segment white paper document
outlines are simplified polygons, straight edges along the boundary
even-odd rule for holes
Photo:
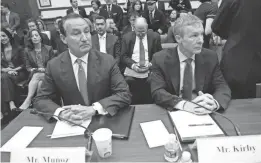
[[[67,137],[71,136],[84,135],[84,133],[85,129],[81,127],[75,126],[71,126],[73,125],[66,123],[68,122],[61,121],[57,121],[57,122],[54,129],[51,137],[52,139],[56,138]],[[88,127],[91,122],[91,118],[90,120],[86,120],[82,125],[87,128],[88,128]]]
[[[172,111],[174,112],[169,112],[171,118],[180,136],[182,141],[186,141],[193,140],[200,137],[213,136],[223,136],[224,134],[223,132],[213,119],[208,115],[196,115],[188,112],[182,111]]]
[[[6,152],[10,152],[14,150],[21,149],[22,149],[26,148],[39,133],[43,128],[44,127],[35,127],[29,126],[25,126],[20,130],[6,143],[2,146],[1,151]]]
[[[169,136],[169,133],[164,125],[161,120],[156,120],[158,121],[154,121],[141,123],[140,124],[141,127],[148,144],[150,148],[161,146],[166,144],[168,140]]]
[[[131,69],[127,67],[126,68],[124,74],[126,76],[128,76],[138,78],[147,78],[149,73],[149,72],[142,73],[138,73]]]

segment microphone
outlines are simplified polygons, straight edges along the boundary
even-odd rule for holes
[[[205,107],[194,102],[185,100],[186,102],[190,102],[198,106],[199,107],[201,107],[211,112],[224,118],[230,122],[232,124],[235,131],[237,135],[237,136],[241,136],[240,130],[239,130],[238,126],[234,123],[232,123],[234,122],[225,116],[215,111],[213,111]]]
[[[46,113],[39,111],[35,110],[37,109],[32,109],[31,111],[30,109],[30,114],[41,115],[46,115],[54,117],[57,117],[59,119],[67,122],[74,125],[85,129],[84,133],[84,137],[88,139],[87,146],[87,150],[90,151],[91,151],[92,134],[92,133],[89,129],[82,125],[76,123],[60,116],[54,115],[55,114]]]

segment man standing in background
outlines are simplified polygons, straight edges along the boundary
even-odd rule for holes
[[[72,8],[71,8],[66,11],[67,15],[74,12],[75,13],[80,15],[84,18],[88,18],[88,17],[84,8],[83,7],[79,7],[78,4],[78,0],[70,0],[70,1]]]
[[[1,3],[1,26],[2,28],[6,28],[12,35],[15,34],[20,24],[20,18],[18,14],[14,12],[10,11],[10,9],[9,5],[5,3]]]

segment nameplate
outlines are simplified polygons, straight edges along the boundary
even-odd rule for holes
[[[85,148],[83,147],[78,147],[74,148],[29,148],[17,150],[12,151],[11,154],[10,162],[13,163],[85,163]]]
[[[241,136],[225,137],[203,138],[197,139],[198,161],[201,163],[256,163],[261,163],[261,135],[253,135],[249,136]]]

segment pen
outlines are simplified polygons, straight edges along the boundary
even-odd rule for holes
[[[207,123],[203,124],[189,124],[188,126],[192,127],[201,126],[210,126],[214,124],[211,123]]]
[[[112,137],[116,138],[121,139],[125,138],[125,136],[120,134],[112,134]],[[61,135],[55,135],[58,136],[68,136],[68,134],[63,134]],[[50,137],[53,135],[51,134],[47,135],[46,136],[46,137]]]

